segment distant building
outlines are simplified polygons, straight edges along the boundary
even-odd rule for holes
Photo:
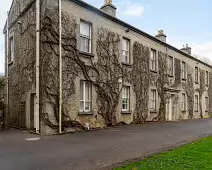
[[[191,56],[191,48],[187,45],[180,50],[166,43],[166,36],[163,29],[154,37],[116,18],[116,8],[111,1],[106,1],[102,8],[98,9],[81,0],[62,0],[62,53],[63,57],[62,88],[63,92],[62,111],[62,131],[80,130],[84,128],[94,128],[121,124],[140,123],[148,121],[173,121],[185,119],[209,117],[211,113],[212,99],[211,66]],[[5,36],[5,48],[8,42],[8,61],[5,65],[5,71],[9,76],[8,95],[5,90],[5,103],[9,95],[6,119],[7,125],[30,129],[39,129],[39,133],[46,134],[57,133],[60,124],[59,113],[60,99],[59,82],[60,78],[59,73],[59,29],[58,0],[45,0],[41,3],[40,24],[40,47],[40,57],[38,70],[40,71],[39,78],[36,72],[36,37],[36,5],[35,0],[26,1],[14,0],[9,13],[9,27],[5,26],[4,32]],[[40,97],[39,103],[36,97],[36,90]],[[36,104],[39,104],[39,111],[35,109]],[[4,60],[7,61],[7,49]],[[36,88],[36,80],[40,82]]]

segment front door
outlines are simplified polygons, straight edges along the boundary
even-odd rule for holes
[[[36,96],[33,92],[33,94],[31,94],[31,98],[30,101],[31,99],[30,104],[30,129],[33,130],[36,128],[36,121],[35,123],[36,119],[35,104],[36,100],[35,102],[36,98]]]

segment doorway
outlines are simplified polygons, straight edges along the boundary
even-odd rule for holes
[[[36,119],[35,108],[36,98],[36,94],[34,93],[32,93],[30,97],[30,129],[33,130],[36,128],[36,121],[35,123]]]

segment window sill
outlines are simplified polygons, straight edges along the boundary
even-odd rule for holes
[[[79,112],[78,115],[91,115],[95,114],[91,111],[89,112]]]
[[[122,62],[122,65],[132,68],[132,65],[129,63]]]
[[[156,73],[158,72],[154,70],[150,70],[150,72],[158,74]]]
[[[13,61],[12,61],[8,63],[8,65],[12,65],[13,63]]]
[[[80,51],[80,55],[84,57],[89,58],[94,57],[94,54],[86,52]]]
[[[149,112],[152,114],[156,114],[157,113],[156,109],[155,111],[153,110]]]
[[[130,111],[123,111],[120,113],[125,114],[132,114],[132,112]]]

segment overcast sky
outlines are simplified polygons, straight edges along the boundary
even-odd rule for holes
[[[177,48],[181,48],[184,44],[188,43],[192,48],[192,54],[198,55],[204,57],[210,58],[212,61],[212,18],[211,20],[212,12],[211,8],[212,6],[212,1],[210,0],[155,0],[113,0],[113,4],[117,7],[117,17],[124,21],[129,23],[134,26],[152,35],[156,35],[158,30],[163,29],[168,37],[167,42],[172,45],[176,46]],[[0,32],[1,30],[0,39],[0,73],[4,71],[4,38],[2,32],[6,19],[6,14],[9,9],[12,0],[1,0],[0,11]],[[104,2],[104,0],[83,0],[99,8]]]

